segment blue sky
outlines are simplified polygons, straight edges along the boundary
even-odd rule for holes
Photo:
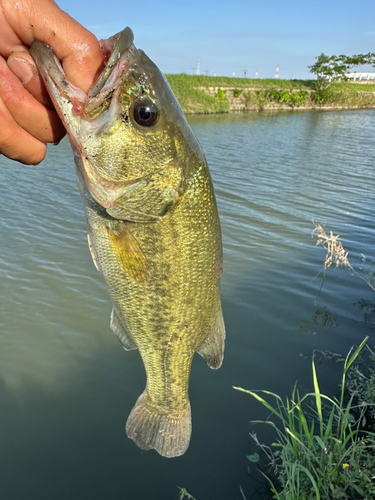
[[[280,67],[280,78],[311,78],[307,65],[313,64],[314,58],[322,52],[329,55],[375,52],[375,0],[342,1],[306,1],[286,0],[282,1],[262,0],[255,1],[229,0],[193,0],[182,2],[178,0],[169,1],[159,0],[128,1],[120,0],[57,0],[59,6],[100,38],[106,38],[128,26],[134,31],[136,46],[144,50],[164,73],[192,73],[199,56],[201,63],[201,73],[229,76],[235,71],[237,76],[243,76],[243,70],[247,70],[247,76],[253,78],[258,68],[260,78],[273,78],[277,63]]]

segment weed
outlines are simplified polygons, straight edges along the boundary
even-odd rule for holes
[[[317,89],[313,94],[312,99],[315,104],[320,105],[326,104],[334,100],[334,93],[333,88],[329,88],[327,89],[322,90]]]
[[[178,487],[180,491],[180,495],[179,500],[183,500],[185,497],[189,499],[187,500],[196,500],[193,496],[189,494],[185,488],[182,488],[178,486]]]
[[[349,374],[347,386],[347,393],[354,396],[355,405],[352,413],[354,420],[359,422],[360,429],[375,432],[375,353],[367,346],[367,350],[364,356],[365,360],[360,365],[356,366],[354,371]]]
[[[358,422],[354,422],[351,413],[354,395],[352,394],[348,402],[344,402],[347,374],[368,339],[367,337],[353,354],[349,353],[345,360],[342,378],[340,400],[333,399],[321,393],[313,359],[312,365],[314,392],[300,397],[296,388],[293,389],[291,399],[287,398],[283,401],[282,397],[268,391],[251,391],[236,387],[234,388],[250,395],[265,406],[280,425],[271,420],[253,422],[269,425],[276,431],[277,441],[269,447],[259,443],[255,434],[251,435],[269,461],[269,471],[273,471],[273,481],[266,475],[271,487],[273,498],[279,500],[354,500],[375,498],[375,435],[370,432],[360,433]],[[312,398],[314,409],[309,409],[315,418],[311,419],[305,408],[308,398]],[[323,402],[330,407],[327,417],[323,417]],[[255,461],[257,457],[251,454],[248,460]],[[274,403],[267,401],[271,397]]]
[[[278,102],[282,104],[286,104],[292,107],[297,107],[305,105],[307,100],[309,96],[309,92],[302,90],[295,90],[271,89],[266,91],[266,95],[270,101]]]
[[[331,230],[329,238],[326,234],[321,224],[317,224],[313,221],[312,221],[315,227],[312,233],[312,237],[316,232],[317,236],[317,241],[316,245],[322,245],[327,251],[323,268],[324,273],[334,263],[337,267],[342,266],[349,269],[357,276],[364,281],[375,291],[375,286],[372,267],[367,267],[366,272],[366,277],[361,276],[353,267],[350,263],[348,257],[348,252],[345,252],[342,244],[339,240],[339,235],[334,236]],[[367,265],[369,264],[364,255],[362,255],[362,262]]]
[[[234,98],[237,98],[242,94],[243,90],[244,89],[233,89],[232,93]]]
[[[342,266],[347,267],[353,270],[353,269],[347,257],[348,253],[344,249],[342,245],[341,241],[339,241],[339,235],[334,236],[331,230],[330,237],[327,236],[323,228],[320,224],[317,224],[313,221],[315,228],[312,232],[312,235],[317,232],[317,241],[316,245],[320,245],[324,247],[327,251],[327,253],[324,264],[324,271],[333,264],[331,263],[335,263],[337,267]]]
[[[254,92],[258,100],[259,106],[261,109],[266,106],[269,102],[269,101],[267,98],[267,91],[263,90],[259,90]]]
[[[227,90],[223,90],[220,88],[219,87],[215,96],[216,97],[221,101],[227,102],[227,98],[226,93],[227,95]]]

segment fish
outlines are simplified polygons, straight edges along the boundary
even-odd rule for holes
[[[130,413],[126,423],[126,434],[143,450],[155,449],[163,457],[176,457],[185,453],[190,443],[192,424],[188,387],[192,361],[195,351],[204,358],[210,368],[218,369],[224,360],[225,329],[220,296],[220,281],[223,269],[221,229],[213,185],[205,156],[199,143],[188,124],[182,110],[165,77],[143,51],[135,47],[132,29],[127,28],[105,41],[100,41],[105,67],[87,94],[69,82],[58,59],[49,46],[37,41],[32,44],[31,52],[55,107],[66,128],[73,151],[77,181],[85,209],[88,243],[94,265],[104,278],[113,304],[109,325],[125,350],[138,349],[146,372],[146,386]]]

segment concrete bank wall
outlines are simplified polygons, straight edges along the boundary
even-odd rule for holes
[[[326,104],[315,104],[312,98],[314,92],[310,90],[301,91],[308,94],[303,105],[296,105],[290,102],[288,103],[267,99],[264,88],[242,88],[238,89],[231,87],[198,87],[198,89],[213,97],[220,98],[227,101],[229,108],[229,112],[237,112],[267,110],[282,110],[331,109],[348,109],[375,108],[375,92],[357,92],[362,95],[358,103],[346,103],[339,99],[338,102],[330,102]],[[291,93],[300,91],[294,89]],[[279,90],[289,92],[284,89]]]

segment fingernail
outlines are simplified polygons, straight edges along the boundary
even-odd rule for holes
[[[29,82],[37,72],[36,67],[29,61],[21,57],[17,56],[8,61],[8,66],[14,74],[18,77],[22,84],[25,84]]]

